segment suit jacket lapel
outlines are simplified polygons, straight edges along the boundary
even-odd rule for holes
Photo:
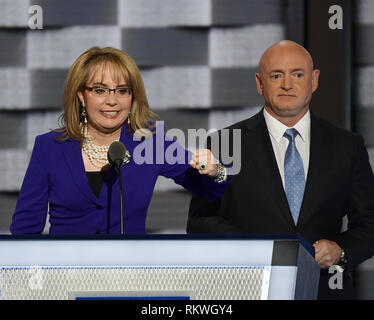
[[[324,170],[324,164],[326,160],[326,157],[329,153],[329,146],[328,142],[329,140],[323,128],[317,118],[311,113],[311,129],[310,152],[310,156],[309,165],[304,194],[302,206],[300,212],[298,223],[300,227],[312,216],[313,210],[314,200],[316,193],[320,185],[320,180],[321,174]]]
[[[263,114],[262,110],[251,122],[246,125],[248,131],[244,130],[244,136],[242,137],[244,145],[242,152],[247,152],[253,155],[251,157],[258,170],[266,181],[270,189],[268,193],[274,195],[274,201],[278,210],[282,213],[288,224],[294,224],[291,212],[289,208],[282,181],[279,171],[269,134]]]
[[[85,197],[95,203],[100,204],[99,200],[95,196],[91,189],[85,169],[81,153],[80,143],[69,138],[66,142],[62,143],[62,148],[63,154],[73,180],[79,189]]]
[[[98,205],[103,206],[108,200],[108,188],[116,188],[115,184],[118,184],[118,178],[113,168],[110,167],[107,173],[106,173],[99,198],[96,197],[92,190],[87,177],[81,153],[80,143],[70,138],[66,142],[62,143],[63,154],[71,175],[74,182],[85,197]],[[132,156],[135,143],[132,138],[132,135],[128,133],[126,124],[122,127],[120,141],[122,141]],[[123,170],[126,170],[126,165],[121,168],[122,175],[124,174]]]

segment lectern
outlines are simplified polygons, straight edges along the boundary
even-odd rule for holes
[[[103,237],[99,238],[85,237],[76,238],[41,236],[35,237],[0,236],[0,299],[194,299],[208,300],[221,299],[316,299],[319,279],[319,266],[313,257],[314,253],[313,247],[302,239],[297,237],[196,237],[188,235],[161,236]]]

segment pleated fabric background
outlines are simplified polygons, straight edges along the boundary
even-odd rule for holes
[[[187,138],[187,129],[202,129],[220,128],[251,116],[261,108],[263,98],[257,94],[254,75],[261,54],[269,45],[285,37],[285,28],[283,22],[283,2],[276,0],[233,1],[219,0],[68,0],[64,1],[54,0],[0,0],[0,87],[3,94],[0,100],[0,186],[1,233],[8,232],[10,219],[34,143],[35,136],[58,126],[57,119],[62,109],[62,92],[68,69],[78,56],[92,46],[110,46],[122,49],[131,55],[141,69],[151,107],[165,123],[167,130],[177,128],[183,130]],[[156,191],[149,212],[149,232],[171,232],[184,233],[186,217],[190,195],[184,192],[172,181],[161,178],[157,181]],[[43,30],[30,30],[28,20],[33,16],[27,12],[31,5],[39,5],[43,10]]]

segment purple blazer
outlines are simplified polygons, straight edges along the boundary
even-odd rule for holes
[[[120,234],[120,198],[118,178],[113,168],[108,169],[99,198],[95,196],[90,186],[81,154],[80,143],[72,139],[61,142],[55,141],[58,133],[50,132],[36,137],[31,159],[21,189],[10,229],[12,234],[37,234],[43,231],[48,211],[50,218],[50,234],[94,234],[101,233]],[[146,234],[145,225],[147,211],[158,175],[173,179],[178,184],[198,195],[203,196],[212,201],[221,196],[225,191],[227,183],[216,183],[211,178],[199,174],[197,170],[191,168],[188,164],[192,153],[183,149],[181,145],[165,137],[163,128],[160,141],[160,135],[145,140],[153,147],[153,157],[158,162],[139,164],[135,163],[133,155],[139,148],[135,149],[143,141],[134,141],[125,124],[121,131],[120,141],[124,143],[131,156],[130,163],[121,168],[124,198],[124,234]],[[164,153],[183,155],[185,159],[184,164],[169,164],[163,161]]]

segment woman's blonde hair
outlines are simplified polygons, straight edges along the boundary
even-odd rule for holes
[[[84,136],[81,129],[81,123],[83,119],[81,115],[82,110],[82,106],[77,93],[85,90],[85,86],[102,66],[102,77],[107,69],[108,65],[112,66],[114,80],[118,82],[121,77],[125,79],[132,92],[132,103],[130,115],[130,124],[128,129],[133,133],[139,129],[151,129],[155,120],[159,119],[157,115],[150,110],[143,81],[139,70],[133,59],[123,51],[110,47],[103,48],[93,47],[78,57],[69,70],[65,83],[63,99],[63,113],[60,117],[60,129],[54,130],[64,134],[58,139],[63,141],[71,138],[80,142],[84,141]]]

